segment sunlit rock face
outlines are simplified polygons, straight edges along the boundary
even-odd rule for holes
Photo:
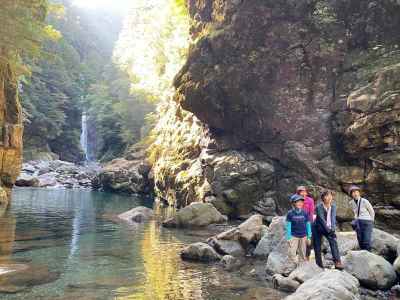
[[[22,134],[23,130],[21,108],[18,97],[18,93],[16,81],[8,66],[0,65],[0,150],[0,155],[1,159],[0,170],[0,203],[5,204],[6,205],[9,201],[10,191],[20,171],[22,162]]]
[[[350,7],[346,1],[321,1],[315,6],[308,1],[218,1],[189,1],[189,11],[192,21],[191,32],[194,42],[190,49],[186,63],[175,78],[177,110],[192,113],[198,127],[202,127],[203,139],[191,150],[189,146],[177,152],[185,154],[185,163],[180,164],[178,169],[165,167],[162,178],[155,178],[162,196],[183,205],[191,201],[212,201],[233,215],[245,214],[256,207],[266,208],[269,215],[287,210],[287,196],[294,191],[296,185],[304,183],[315,187],[316,193],[326,187],[343,193],[352,182],[366,187],[368,197],[378,209],[378,219],[391,219],[399,217],[398,202],[395,194],[400,182],[400,172],[397,166],[399,152],[398,143],[399,139],[397,103],[398,80],[396,63],[400,62],[400,56],[397,49],[398,35],[394,34],[400,23],[400,6],[392,1],[354,1]],[[162,128],[163,136],[169,139],[176,128],[194,128],[185,119],[174,116],[174,126]],[[180,186],[176,183],[179,172],[192,178]],[[164,162],[167,167],[171,153],[163,153],[157,163]],[[225,164],[232,155],[245,158]],[[342,219],[349,219],[348,210],[343,209]],[[243,166],[264,164],[269,166],[249,168]],[[269,171],[269,181],[262,180],[263,174]],[[206,153],[211,154],[213,158],[202,159]],[[224,171],[218,169],[222,163]],[[181,134],[184,139],[189,135]]]

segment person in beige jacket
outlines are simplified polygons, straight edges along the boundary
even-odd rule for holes
[[[349,190],[349,194],[351,197],[350,204],[353,210],[355,218],[352,224],[353,228],[357,234],[357,239],[361,250],[366,250],[370,251],[372,243],[372,234],[374,223],[375,217],[375,213],[373,208],[370,202],[366,199],[361,197],[361,189],[356,186],[351,186]]]

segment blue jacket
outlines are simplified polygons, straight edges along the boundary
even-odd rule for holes
[[[331,210],[331,230],[327,225],[327,212],[324,207],[323,203],[319,203],[316,208],[316,218],[315,223],[316,229],[323,233],[327,234],[333,231],[335,231],[336,227],[336,205],[332,203]]]
[[[299,238],[303,238],[303,237],[307,236],[308,239],[311,239],[311,224],[309,221],[307,213],[302,209],[293,209],[288,212],[286,219],[286,239],[289,240],[293,237],[292,236]]]

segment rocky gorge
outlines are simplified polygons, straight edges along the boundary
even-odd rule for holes
[[[287,196],[292,193],[296,185],[305,184],[317,200],[322,189],[330,189],[335,191],[339,209],[338,218],[341,223],[351,220],[352,214],[348,206],[346,193],[349,184],[360,184],[375,207],[379,225],[398,229],[400,210],[398,201],[399,171],[399,136],[398,119],[400,56],[397,36],[394,32],[400,23],[400,5],[394,1],[355,1],[351,4],[345,1],[220,1],[188,1],[192,41],[186,62],[174,80],[175,94],[173,99],[162,102],[158,108],[158,120],[152,132],[153,141],[147,149],[147,158],[138,169],[139,162],[115,169],[116,163],[109,164],[114,173],[126,173],[125,179],[114,179],[115,190],[144,190],[138,182],[154,184],[155,194],[177,208],[183,207],[194,201],[210,202],[222,213],[232,218],[244,218],[250,213],[261,213],[267,221],[288,210]],[[105,186],[110,186],[110,176],[104,175]]]

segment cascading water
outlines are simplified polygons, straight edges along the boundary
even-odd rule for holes
[[[88,163],[90,161],[88,145],[88,133],[87,118],[87,114],[84,112],[82,115],[81,124],[82,122],[81,129],[82,127],[81,132],[80,143],[85,155],[85,159]]]

